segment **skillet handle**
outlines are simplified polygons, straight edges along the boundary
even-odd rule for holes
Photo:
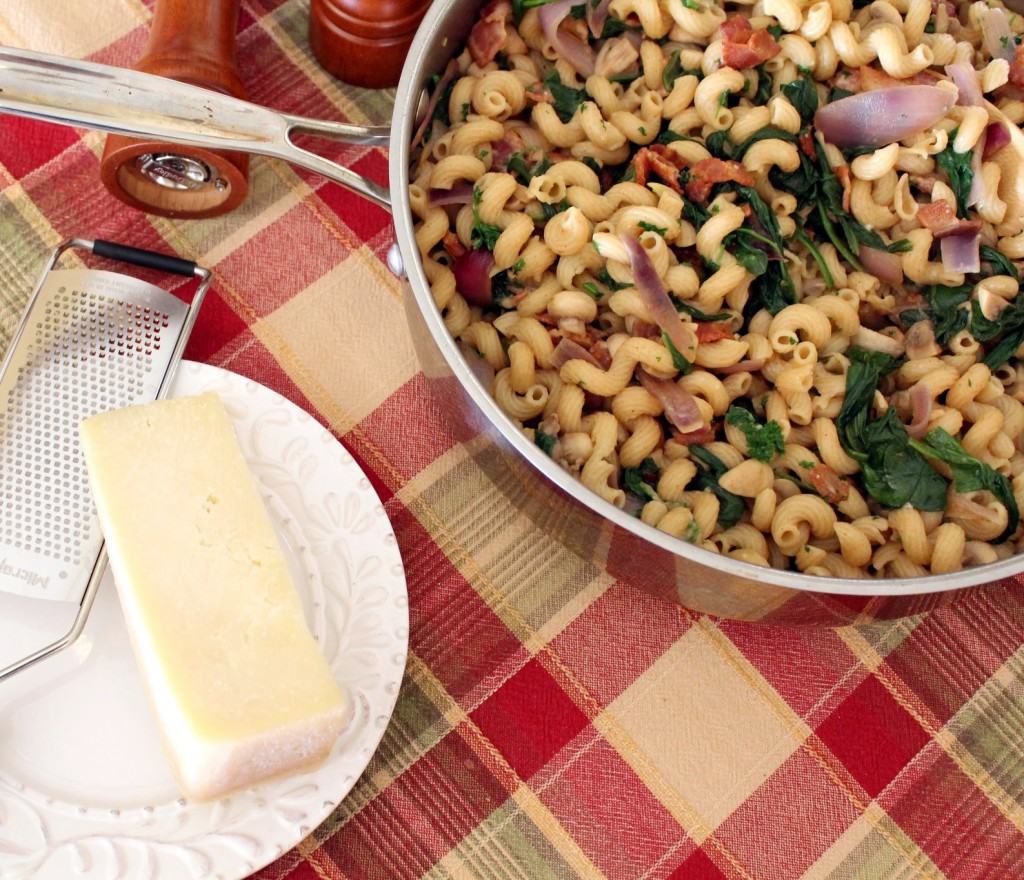
[[[38,52],[0,46],[0,111],[68,126],[100,130],[138,139],[157,139],[200,148],[246,152],[278,158],[321,174],[390,211],[391,202],[388,190],[349,169],[294,144],[290,135],[301,131],[353,144],[386,145],[391,134],[388,127],[313,120],[278,112],[227,95],[150,74]]]

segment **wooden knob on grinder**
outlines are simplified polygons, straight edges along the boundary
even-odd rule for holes
[[[398,84],[406,55],[418,26],[431,0],[311,0],[309,31],[310,44],[319,62],[330,73],[349,84],[371,88],[386,88]]]
[[[247,193],[248,154],[210,150],[155,140],[140,141],[112,134],[107,139],[101,163],[101,181],[119,199],[146,212],[180,218],[199,218],[224,214],[242,202]],[[157,0],[146,50],[134,68],[244,99],[248,97],[238,76],[235,59],[235,38],[240,0]]]

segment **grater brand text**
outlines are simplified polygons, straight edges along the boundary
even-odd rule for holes
[[[47,588],[49,580],[49,576],[43,576],[28,569],[16,567],[7,563],[6,558],[0,561],[0,576],[4,576],[9,577],[26,582],[29,586]]]

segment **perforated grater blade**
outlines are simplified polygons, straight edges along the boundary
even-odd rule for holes
[[[105,566],[103,543],[78,434],[79,422],[96,413],[156,400],[167,391],[211,279],[208,271],[187,260],[109,242],[74,239],[57,246],[43,272],[0,369],[0,591],[38,599],[80,603],[74,624],[63,638],[0,670],[0,681],[73,643],[82,631]],[[70,248],[85,248],[102,257],[201,279],[191,304],[152,284],[116,272],[88,269],[54,269],[61,255]]]

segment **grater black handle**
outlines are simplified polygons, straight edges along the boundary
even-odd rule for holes
[[[95,255],[143,267],[189,277],[195,276],[196,266],[194,262],[170,255],[138,248],[114,242],[98,239],[94,241],[92,250]]]

